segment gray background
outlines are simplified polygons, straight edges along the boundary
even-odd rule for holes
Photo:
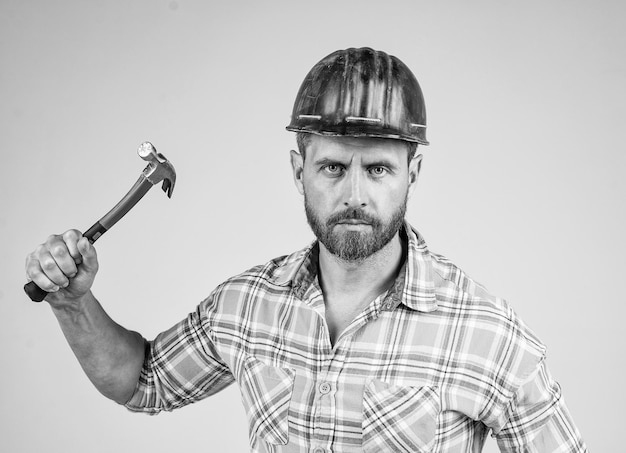
[[[150,338],[185,316],[222,280],[251,266],[302,247],[311,240],[300,198],[291,179],[288,151],[296,145],[293,135],[285,131],[295,94],[305,74],[316,61],[338,48],[367,45],[398,55],[416,73],[427,100],[430,147],[421,149],[425,156],[417,192],[410,202],[408,218],[424,235],[433,251],[446,255],[494,293],[506,298],[549,348],[549,367],[562,385],[571,411],[592,451],[624,451],[619,438],[624,425],[624,313],[626,160],[623,143],[626,59],[623,1],[477,1],[473,2],[371,1],[227,1],[0,1],[0,226],[2,259],[0,263],[0,450],[4,452],[246,451],[248,430],[235,386],[209,400],[157,418],[133,414],[98,395],[80,369],[47,306],[30,303],[22,292],[24,256],[51,233],[90,226],[126,192],[145,165],[134,152],[141,141],[149,140],[176,165],[179,180],[171,201],[156,190],[97,244],[102,269],[93,289],[114,319]]]

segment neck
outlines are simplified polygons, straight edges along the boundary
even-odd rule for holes
[[[392,240],[380,250],[367,258],[357,261],[346,261],[332,254],[320,242],[319,269],[320,283],[325,296],[359,295],[375,297],[388,289],[393,283],[402,264],[403,252],[403,247],[399,233],[396,233]]]

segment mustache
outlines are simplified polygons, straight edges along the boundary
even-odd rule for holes
[[[357,220],[362,221],[376,227],[381,222],[375,217],[365,212],[361,209],[353,208],[348,208],[347,210],[341,211],[330,216],[327,220],[327,226],[332,226],[343,221],[348,220]]]

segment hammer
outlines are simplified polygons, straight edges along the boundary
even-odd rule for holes
[[[125,215],[149,190],[153,186],[163,181],[162,188],[171,199],[176,179],[176,175],[174,167],[162,154],[157,152],[154,146],[149,142],[142,142],[137,151],[139,156],[144,160],[149,162],[137,181],[128,192],[114,207],[83,234],[92,244],[98,239]],[[24,290],[32,301],[40,302],[49,294],[40,288],[32,281],[24,285]]]

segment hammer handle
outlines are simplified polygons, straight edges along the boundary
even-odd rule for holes
[[[31,281],[24,285],[24,290],[31,300],[35,302],[42,302],[49,293],[42,289],[33,281]],[[82,235],[87,238],[92,245],[93,243],[108,230],[98,221]]]
[[[98,239],[125,215],[149,190],[153,184],[142,174],[126,195],[104,216],[87,230],[83,235],[93,244]],[[48,293],[40,288],[32,281],[24,285],[24,290],[31,300],[37,302],[44,300]]]

